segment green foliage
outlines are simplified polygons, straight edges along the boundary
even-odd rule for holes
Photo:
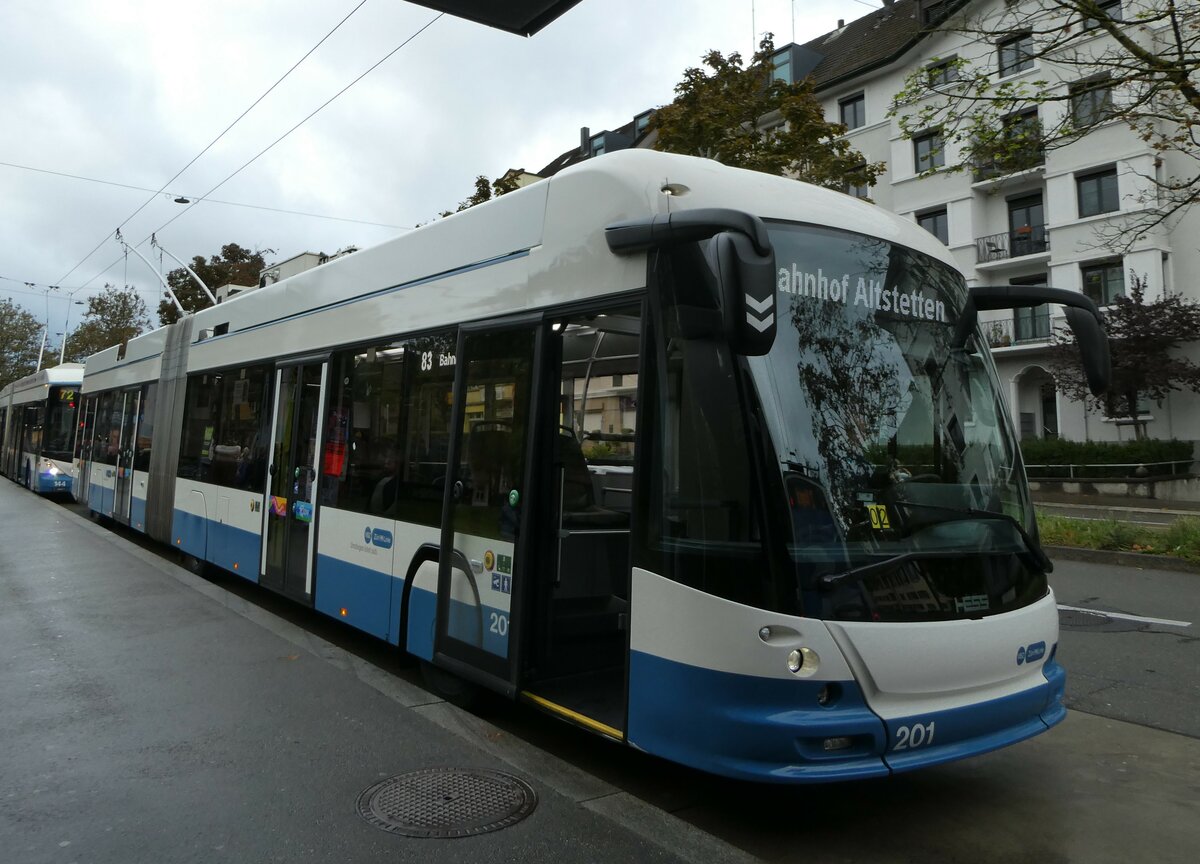
[[[76,362],[81,362],[92,354],[135,337],[151,327],[146,304],[131,285],[121,288],[106,284],[103,292],[88,299],[86,312],[80,325],[67,338],[66,359]]]
[[[1189,390],[1200,393],[1200,367],[1178,350],[1200,333],[1200,303],[1174,295],[1166,295],[1151,302],[1145,300],[1146,279],[1130,271],[1130,283],[1125,294],[1117,297],[1102,314],[1109,339],[1112,369],[1112,382],[1108,393],[1098,400],[1091,397],[1078,360],[1078,352],[1073,334],[1067,329],[1056,333],[1052,361],[1052,371],[1059,389],[1074,401],[1087,400],[1111,417],[1134,417],[1138,405],[1148,399],[1160,404],[1172,390]],[[1145,423],[1139,422],[1135,427],[1139,438],[1146,437]]]
[[[1146,468],[1151,475],[1183,473],[1188,472],[1193,460],[1193,444],[1189,441],[1148,439],[1124,442],[1079,442],[1060,439],[1028,439],[1020,443],[1026,465],[1044,465],[1050,467],[1029,469],[1030,475],[1047,478],[1066,478],[1069,472],[1065,466],[1173,463]],[[1131,477],[1135,469],[1123,468],[1105,468],[1087,469],[1075,468],[1072,475],[1077,478]]]
[[[476,205],[481,204],[519,188],[515,176],[510,172],[494,181],[489,181],[485,175],[478,175],[475,179],[475,188],[473,193],[466,199],[459,204],[455,211],[443,211],[438,215],[442,218],[464,211]]]
[[[201,256],[196,256],[192,259],[191,268],[209,288],[215,294],[217,288],[229,284],[254,286],[258,284],[261,271],[266,268],[265,255],[273,254],[274,250],[268,249],[250,251],[234,242],[221,247],[220,253],[206,260]],[[166,279],[186,311],[193,312],[211,305],[207,297],[183,267],[170,271]],[[179,319],[180,314],[165,292],[157,310],[160,323],[165,326]]]
[[[1095,0],[1023,0],[1019,3],[946,4],[950,14],[929,29],[965,36],[962,55],[947,59],[944,69],[938,57],[911,72],[889,108],[907,138],[938,128],[950,155],[941,171],[974,171],[980,179],[1016,172],[1042,162],[1043,153],[1073,144],[1105,124],[1123,125],[1168,167],[1139,174],[1146,183],[1138,204],[1122,216],[1093,226],[1098,246],[1122,251],[1195,203],[1200,196],[1200,27],[1194,4],[1170,0],[1146,0],[1101,8]],[[1002,50],[995,47],[1007,34],[1028,34],[1027,40]],[[1043,122],[1023,128],[1019,114],[1035,109]],[[997,62],[1003,52],[1016,74],[998,76]]]
[[[836,189],[851,185],[873,185],[885,163],[869,163],[841,137],[847,129],[841,124],[827,122],[810,80],[789,84],[782,80],[772,80],[774,44],[771,34],[765,35],[749,66],[744,67],[741,55],[735,51],[727,57],[712,49],[702,59],[703,67],[685,69],[683,80],[675,87],[676,97],[672,103],[656,110],[649,129],[658,134],[654,145],[657,150],[712,158],[724,164],[794,178]]]
[[[9,299],[0,300],[0,388],[35,371],[39,350],[41,345],[43,325],[30,313]]]
[[[1200,562],[1200,518],[1184,518],[1177,520],[1165,529],[1156,529],[1113,520],[1081,520],[1038,512],[1037,518],[1040,539],[1046,545],[1167,555]]]

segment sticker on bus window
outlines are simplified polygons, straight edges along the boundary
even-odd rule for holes
[[[886,505],[880,504],[866,504],[869,515],[872,529],[877,530],[891,529]]]
[[[313,512],[313,506],[311,502],[305,501],[296,501],[293,505],[293,514],[298,521],[308,523],[312,522]]]
[[[280,496],[271,496],[270,501],[270,510],[272,515],[279,517],[283,517],[287,515],[287,498]]]

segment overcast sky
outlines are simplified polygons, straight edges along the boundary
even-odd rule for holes
[[[437,13],[401,0],[367,0],[332,36],[159,196],[151,195],[196,156],[356,6],[360,0],[261,0],[251,3],[222,0],[117,0],[5,0],[4,28],[0,29],[0,91],[4,96],[0,143],[0,218],[0,297],[10,297],[44,319],[48,284],[51,332],[62,331],[70,290],[80,300],[110,284],[131,283],[143,293],[154,321],[160,283],[149,268],[111,239],[116,228],[158,267],[159,254],[146,241],[154,231],[163,247],[181,259],[212,255],[228,242],[273,251],[272,262],[306,251],[333,252],[347,245],[371,246],[453,207],[471,193],[475,175],[498,176],[511,167],[536,170],[578,142],[582,125],[597,131],[620,126],[642,110],[669,102],[682,72],[710,49],[751,53],[755,34],[774,31],[777,45],[807,41],[882,4],[877,0],[585,0],[530,39],[446,16],[439,20],[201,203],[177,205],[173,197],[204,195],[433,19]],[[338,217],[341,221],[224,204],[215,201]],[[149,190],[132,189],[39,172],[55,172]],[[76,305],[70,315],[73,327],[84,310]]]

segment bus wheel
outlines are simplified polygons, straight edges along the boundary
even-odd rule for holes
[[[420,664],[423,679],[430,690],[448,702],[460,708],[470,709],[479,703],[482,693],[479,687],[443,669],[438,668],[428,661],[422,660]]]

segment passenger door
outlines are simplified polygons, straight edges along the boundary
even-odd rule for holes
[[[328,362],[323,360],[279,366],[276,372],[275,408],[265,504],[266,518],[266,536],[263,551],[261,584],[311,605],[313,592],[312,576],[315,506],[319,476],[317,458]]]
[[[133,461],[135,449],[136,422],[139,414],[140,390],[127,390],[116,397],[122,400],[119,439],[115,472],[115,493],[112,516],[118,522],[128,525],[130,520],[130,507],[133,484]]]
[[[512,695],[520,668],[521,599],[529,566],[530,531],[525,530],[529,505],[531,425],[536,397],[534,387],[540,328],[528,321],[461,330],[454,362],[457,368],[453,424],[439,564],[437,615],[434,649],[438,665]],[[422,356],[421,364],[445,362],[447,358]]]

